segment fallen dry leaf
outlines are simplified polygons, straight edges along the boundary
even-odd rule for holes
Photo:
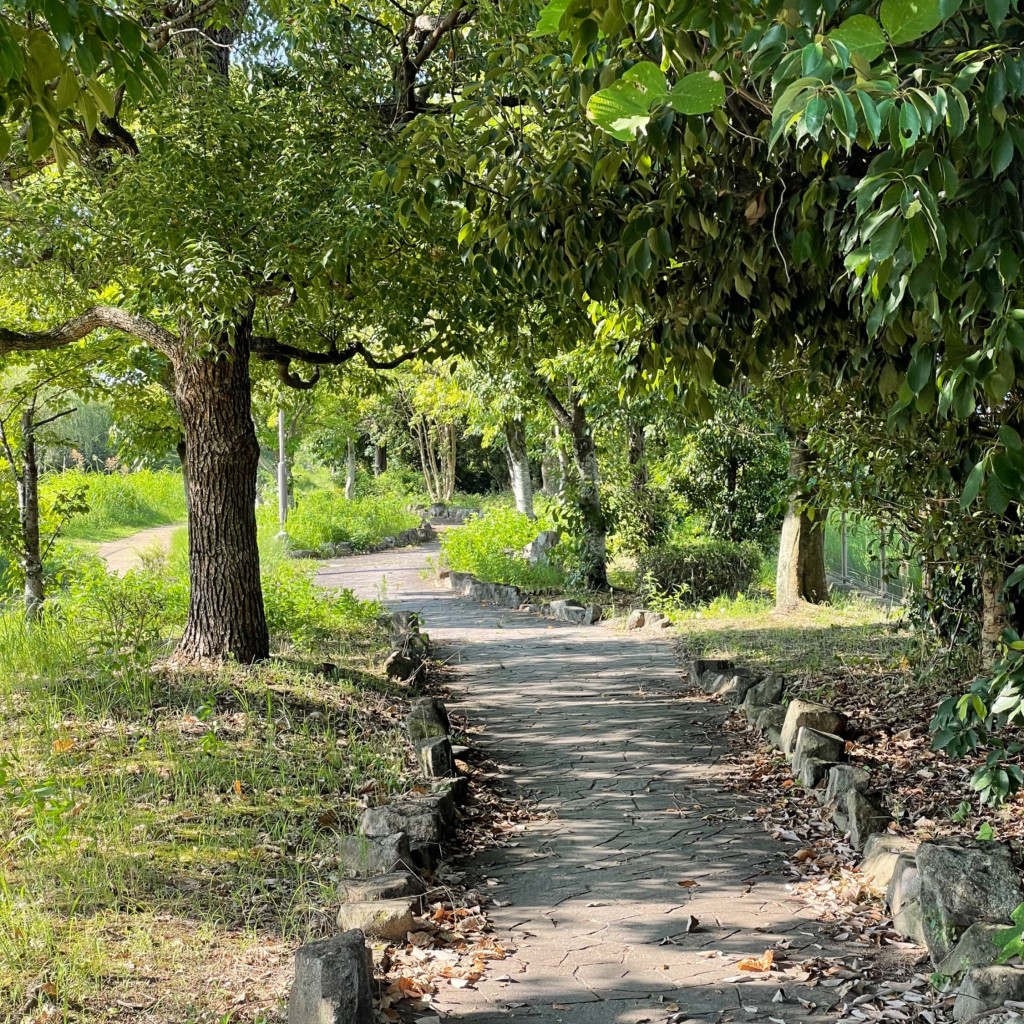
[[[737,969],[741,971],[756,972],[766,972],[771,970],[774,960],[774,954],[772,950],[766,950],[761,957],[751,956],[741,959],[737,965]]]

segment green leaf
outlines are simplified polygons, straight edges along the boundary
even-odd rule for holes
[[[537,37],[560,32],[561,21],[570,0],[550,0],[542,10],[535,28],[531,35]]]
[[[813,139],[817,139],[824,124],[825,118],[829,108],[827,101],[819,95],[812,98],[805,109],[803,117],[803,125],[808,135]]]
[[[680,79],[668,94],[668,101],[677,112],[686,115],[696,115],[710,113],[725,103],[726,93],[724,80],[715,70],[689,74]]]
[[[649,109],[653,97],[635,84],[620,79],[612,85],[593,94],[587,104],[587,116],[609,135],[622,141],[630,141],[635,138],[636,131],[645,127],[649,120]]]
[[[996,29],[1000,28],[1008,14],[1010,6],[1010,0],[985,0],[985,9],[991,23]]]
[[[980,490],[981,485],[983,481],[984,471],[982,463],[977,463],[972,469],[968,477],[961,495],[960,504],[962,509],[968,508],[975,500]]]
[[[1010,132],[1004,131],[996,141],[992,151],[991,166],[993,175],[1001,174],[1012,162],[1014,151],[1014,144]]]
[[[913,354],[909,368],[907,378],[909,386],[914,395],[920,394],[931,378],[933,367],[933,360],[931,351],[926,348],[918,348]]]
[[[650,61],[644,61],[636,64],[625,72],[621,77],[620,81],[625,82],[635,83],[651,94],[656,98],[663,98],[668,91],[665,75],[659,67]]]
[[[1012,427],[1008,425],[1001,425],[998,432],[998,437],[1000,441],[1008,450],[1015,451],[1020,451],[1024,444],[1018,432]]]
[[[829,33],[829,38],[843,44],[851,53],[858,54],[870,62],[877,58],[885,50],[885,41],[881,28],[875,20],[863,14],[858,14],[846,19],[840,26]]]
[[[952,5],[944,4],[939,0],[883,0],[880,10],[880,20],[889,37],[890,41],[895,45],[905,44],[913,41],[936,28],[955,11],[959,4]]]

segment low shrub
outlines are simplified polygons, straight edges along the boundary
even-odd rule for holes
[[[444,533],[441,539],[442,561],[448,569],[471,573],[482,581],[514,585],[533,592],[558,589],[564,585],[564,575],[560,567],[553,563],[530,564],[519,552],[545,527],[540,520],[532,520],[512,507],[498,505],[467,521],[464,525]]]
[[[328,544],[347,542],[357,549],[366,549],[382,540],[419,525],[419,517],[408,511],[404,500],[396,495],[373,495],[347,500],[339,489],[329,488],[302,494],[297,507],[289,512],[286,531],[293,546],[300,549],[316,551]],[[258,513],[261,529],[264,534],[277,532],[277,501],[260,506]]]
[[[90,473],[74,470],[44,476],[41,482],[41,496],[46,506],[57,493],[84,488],[88,511],[74,517],[62,531],[66,537],[85,540],[106,540],[126,535],[142,528],[184,522],[187,513],[182,475],[178,472],[145,469],[130,473]]]
[[[756,544],[711,540],[695,540],[675,547],[650,549],[637,556],[637,578],[641,594],[646,600],[668,595],[685,604],[702,604],[723,595],[735,595],[748,589],[758,577],[763,561],[762,552]]]

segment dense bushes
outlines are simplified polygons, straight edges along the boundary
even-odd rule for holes
[[[645,599],[669,595],[687,604],[700,604],[724,595],[735,595],[747,589],[757,578],[764,557],[756,544],[711,540],[695,540],[669,548],[650,549],[638,556],[637,565],[638,590]]]
[[[559,588],[565,582],[562,572],[556,564],[544,563],[533,565],[520,555],[521,550],[537,536],[543,525],[510,507],[496,506],[443,535],[441,542],[443,563],[452,570],[471,573],[479,579],[489,582],[512,584],[529,591],[540,591]]]
[[[125,535],[141,528],[184,521],[187,516],[182,474],[168,470],[143,470],[130,473],[88,473],[75,470],[44,476],[42,482],[43,505],[49,505],[56,493],[84,489],[88,511],[73,518],[64,530],[65,535],[77,539],[103,540]]]
[[[357,549],[365,549],[385,538],[419,525],[419,517],[408,511],[404,499],[395,495],[375,495],[346,499],[339,489],[332,487],[302,494],[296,507],[289,512],[286,531],[294,547],[314,551],[328,544],[347,542]],[[257,511],[262,532],[277,532],[277,504],[266,503]]]

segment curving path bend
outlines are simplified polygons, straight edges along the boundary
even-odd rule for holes
[[[392,608],[416,610],[442,655],[455,669],[450,708],[484,730],[474,738],[502,768],[509,786],[536,799],[545,816],[529,825],[517,844],[476,855],[468,865],[472,877],[486,877],[496,904],[488,912],[499,938],[517,950],[473,989],[442,991],[435,1003],[444,1021],[491,1024],[518,1018],[586,1024],[823,1020],[831,989],[803,987],[796,961],[841,953],[820,935],[811,910],[788,892],[782,871],[787,848],[747,818],[756,804],[723,787],[742,781],[728,761],[723,707],[683,695],[684,687],[670,641],[665,636],[623,632],[613,624],[584,627],[553,623],[522,612],[483,607],[438,588],[427,566],[438,554],[437,544],[326,562],[318,579],[327,587],[348,587],[364,598],[383,598]],[[774,948],[794,965],[767,975],[738,975],[738,959]]]

